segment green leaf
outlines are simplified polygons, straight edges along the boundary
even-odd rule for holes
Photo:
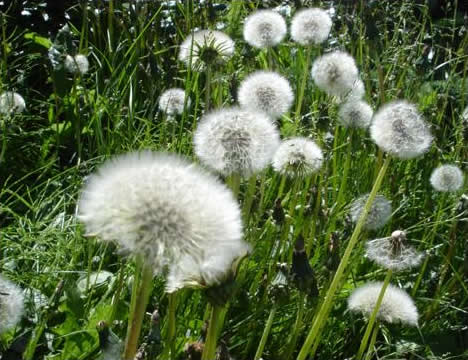
[[[24,35],[24,38],[27,39],[31,40],[37,44],[44,47],[48,49],[51,47],[52,43],[52,41],[46,38],[41,36],[34,32],[29,32]]]

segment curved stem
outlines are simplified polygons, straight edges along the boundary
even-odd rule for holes
[[[269,316],[266,323],[265,328],[263,333],[259,344],[255,355],[254,360],[258,360],[260,359],[267,341],[273,322],[274,317],[278,306],[276,302],[272,307],[270,311]]]

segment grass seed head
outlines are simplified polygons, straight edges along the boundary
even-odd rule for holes
[[[387,223],[390,218],[392,214],[392,208],[391,203],[385,196],[381,195],[377,195],[374,200],[372,204],[366,219],[363,227],[368,230],[376,230],[382,227]],[[351,204],[350,211],[351,220],[355,223],[357,223],[365,206],[365,204],[370,194],[368,194],[362,196],[357,199]]]
[[[158,102],[159,108],[160,111],[170,116],[173,116],[182,114],[184,110],[185,98],[185,90],[178,88],[172,88],[164,91],[161,95]],[[187,107],[191,106],[190,105],[190,100],[191,99],[187,98]]]
[[[436,191],[445,192],[454,192],[459,190],[462,188],[464,181],[464,176],[462,170],[454,165],[448,164],[446,165],[442,165],[433,170],[430,178],[430,182],[432,186]]]
[[[323,42],[328,38],[332,24],[332,20],[326,11],[318,8],[307,9],[299,10],[294,16],[291,23],[291,36],[293,40],[302,45],[306,46],[314,44],[319,44]]]
[[[246,42],[252,46],[260,49],[265,48],[272,47],[280,43],[284,38],[287,32],[287,27],[284,18],[277,12],[270,10],[259,10],[248,16],[245,20],[243,31],[243,35]]]
[[[14,327],[20,320],[23,314],[24,310],[24,295],[22,290],[16,285],[2,276],[0,276],[0,334]]]
[[[15,92],[7,91],[0,94],[0,114],[4,114],[6,115],[16,113],[21,113],[26,109],[26,105],[25,101],[21,95]]]
[[[67,55],[65,59],[64,65],[66,70],[71,73],[74,74],[80,74],[82,75],[88,72],[89,68],[89,64],[88,60],[86,56],[81,54],[79,54],[75,56]]]
[[[373,111],[369,104],[364,101],[352,99],[353,100],[349,100],[341,105],[339,110],[338,117],[340,124],[346,127],[354,127],[358,128],[367,129],[371,123]]]

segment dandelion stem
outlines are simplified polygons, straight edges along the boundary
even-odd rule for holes
[[[170,359],[173,360],[175,359],[175,346],[176,324],[176,318],[177,296],[177,292],[168,294],[168,303],[169,307],[167,316],[168,318],[167,345],[164,351],[163,358],[169,358],[167,353],[170,352]]]
[[[220,314],[223,308],[221,306],[213,304],[211,312],[210,320],[207,335],[205,344],[202,356],[202,360],[215,360],[216,347],[217,343],[218,325]]]
[[[299,353],[297,359],[298,360],[305,360],[314,342],[320,342],[320,329],[327,318],[333,302],[333,298],[338,289],[342,276],[347,266],[353,250],[356,244],[369,211],[380,187],[387,169],[390,163],[391,158],[387,157],[384,162],[374,183],[373,187],[362,212],[340,263],[325,297],[325,300],[322,305],[318,310],[318,314]],[[313,357],[314,353],[310,355]]]
[[[240,183],[241,179],[240,178],[240,174],[236,173],[232,173],[228,178],[226,182],[231,189],[233,193],[235,198],[237,198],[239,193],[240,187]]]
[[[273,322],[274,318],[278,305],[276,302],[272,307],[269,314],[262,336],[255,355],[254,360],[256,360],[260,359],[267,341]]]
[[[211,90],[212,74],[212,70],[210,65],[207,65],[206,71],[205,86],[205,111],[209,110],[211,106]]]
[[[375,345],[376,339],[379,329],[379,321],[377,321],[375,325],[375,326],[371,339],[366,357],[366,359],[364,360],[370,360],[374,351],[374,347]]]
[[[247,226],[250,215],[253,200],[256,187],[256,182],[257,178],[256,175],[252,175],[249,180],[247,189],[246,193],[244,197],[243,212],[244,222]]]
[[[291,356],[296,346],[298,336],[301,329],[303,323],[304,307],[305,298],[305,294],[301,293],[299,296],[298,303],[298,308],[296,316],[296,319],[293,331],[286,351],[282,357],[284,359],[289,359]]]
[[[309,73],[308,68],[309,70],[311,60],[311,56],[312,46],[307,46],[306,49],[305,54],[306,52],[306,58],[304,68],[300,70],[302,70],[302,76],[301,81],[299,87],[297,102],[295,113],[296,127],[297,130],[301,117],[301,114],[303,99]]]

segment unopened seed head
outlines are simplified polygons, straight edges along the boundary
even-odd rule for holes
[[[280,43],[284,38],[287,32],[287,27],[284,18],[277,12],[270,10],[260,10],[248,16],[245,20],[243,31],[243,35],[246,42],[252,46],[258,48],[263,48],[272,47]]]
[[[391,203],[385,196],[381,195],[376,195],[367,216],[363,226],[365,229],[372,230],[376,230],[382,227],[387,223],[390,218],[392,214],[392,208]],[[350,210],[351,220],[355,223],[357,223],[365,206],[365,204],[370,194],[367,194],[360,197],[354,201],[351,205]]]
[[[0,276],[0,334],[4,333],[4,332],[13,328],[20,320],[23,314],[24,310],[24,294],[22,290],[16,285],[2,276]]]
[[[339,111],[338,115],[338,119],[341,124],[346,127],[353,127],[365,129],[368,128],[371,122],[373,114],[373,111],[369,104],[361,100],[349,100],[341,105]]]
[[[171,116],[178,115],[182,114],[184,110],[185,98],[185,90],[178,88],[172,88],[164,91],[161,95],[159,99],[159,110]],[[190,100],[191,99],[187,98],[187,107],[191,106],[190,105]]]
[[[441,192],[454,192],[459,190],[462,188],[464,181],[464,175],[461,169],[455,165],[449,164],[445,164],[447,165],[442,165],[433,170],[430,178],[430,182],[434,189]]]
[[[4,114],[6,115],[16,113],[20,113],[24,111],[26,107],[25,101],[21,95],[15,92],[7,91],[0,94],[0,114]]]
[[[298,11],[294,16],[291,23],[291,35],[292,39],[300,44],[305,46],[315,44],[319,44],[323,42],[328,38],[332,24],[332,20],[326,11],[318,8],[311,8],[309,9],[303,9]]]

